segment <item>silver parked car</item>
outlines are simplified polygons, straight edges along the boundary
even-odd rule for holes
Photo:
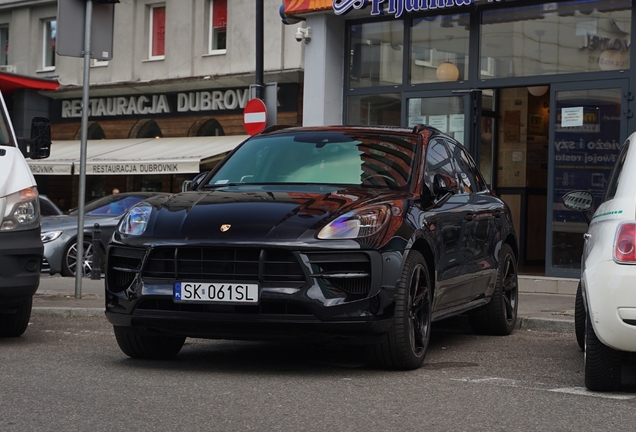
[[[99,224],[100,228],[101,252],[105,252],[107,243],[122,215],[131,207],[140,201],[152,196],[162,194],[157,192],[132,192],[106,196],[87,203],[85,207],[84,232],[84,242],[82,263],[84,275],[89,276],[92,268],[93,252],[93,245],[92,241],[95,223]],[[77,231],[78,217],[77,208],[66,215],[42,217],[42,227],[41,236],[44,246],[43,270],[49,269],[50,274],[60,274],[64,276],[74,276],[77,268]]]

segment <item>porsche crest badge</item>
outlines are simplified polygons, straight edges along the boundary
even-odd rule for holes
[[[220,230],[221,232],[225,232],[229,230],[231,227],[231,225],[229,224],[223,224],[222,226],[221,224]]]

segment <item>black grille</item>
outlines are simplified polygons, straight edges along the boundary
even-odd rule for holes
[[[145,250],[128,248],[114,247],[109,250],[108,263],[108,273],[107,277],[108,283],[108,287],[111,292],[121,292],[130,286],[135,276],[141,269],[143,258],[145,254]]]
[[[347,253],[345,254],[310,254],[309,258],[312,265],[313,277],[323,279],[334,286],[349,294],[361,295],[365,295],[369,293],[371,288],[371,263],[368,255],[361,253]]]
[[[192,280],[197,281],[218,281],[229,282],[236,281],[257,283],[261,282],[263,287],[289,287],[298,288],[304,285],[305,277],[300,264],[291,252],[279,250],[266,250],[246,248],[179,247],[172,247],[166,248],[160,247],[151,251],[142,275],[144,279]]]

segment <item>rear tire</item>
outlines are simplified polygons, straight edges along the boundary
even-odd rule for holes
[[[15,313],[0,314],[0,337],[17,337],[22,335],[27,329],[32,309],[32,298],[29,298],[15,308]]]
[[[588,389],[594,391],[614,391],[619,390],[621,385],[622,363],[622,353],[607,346],[602,343],[595,334],[589,314],[586,316],[585,339],[585,384]]]
[[[169,359],[175,357],[181,349],[185,341],[185,337],[149,336],[145,336],[141,335],[133,329],[128,327],[124,327],[114,326],[114,332],[118,345],[123,352],[130,357],[141,359]]]
[[[518,288],[517,265],[516,259],[511,247],[507,244],[503,244],[500,253],[500,257],[499,266],[495,288],[489,303],[481,307],[470,313],[469,318],[469,322],[474,332],[478,334],[497,335],[508,335],[512,333],[516,325],[518,305]]]
[[[574,319],[576,340],[581,350],[585,350],[585,338],[586,316],[585,308],[582,295],[582,287],[580,282],[579,282],[576,294],[575,301],[575,315]]]
[[[419,252],[412,250],[407,257],[402,275],[396,287],[394,318],[392,328],[384,337],[382,341],[372,347],[372,359],[377,365],[386,369],[397,370],[410,370],[420,368],[427,353],[430,340],[432,307],[432,289],[427,264],[423,257]]]

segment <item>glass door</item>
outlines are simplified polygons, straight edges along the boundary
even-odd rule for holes
[[[423,92],[403,93],[404,100],[403,104],[406,108],[404,113],[406,117],[402,122],[408,127],[412,127],[418,124],[426,124],[435,128],[458,141],[471,151],[475,148],[475,144],[471,142],[475,125],[479,119],[476,103],[477,98],[472,95],[479,91],[440,91],[438,92]]]
[[[553,84],[551,88],[550,127],[549,141],[550,146],[548,186],[548,203],[546,251],[546,275],[578,278],[580,274],[580,260],[583,248],[583,235],[587,230],[587,224],[582,213],[565,209],[561,199],[564,194],[573,190],[588,190],[595,196],[594,209],[600,204],[604,190],[620,148],[627,137],[627,121],[625,113],[627,105],[628,83],[626,79],[598,82]]]

